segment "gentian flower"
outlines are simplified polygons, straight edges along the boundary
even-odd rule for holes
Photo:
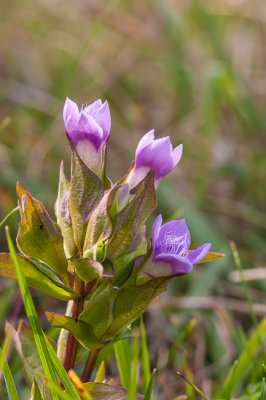
[[[152,130],[143,136],[138,145],[136,150],[134,167],[129,174],[127,181],[131,188],[135,186],[144,179],[150,170],[153,169],[154,173],[155,188],[157,188],[162,178],[174,169],[180,160],[182,155],[183,148],[182,144],[178,146],[173,150],[173,148],[169,137],[165,137],[155,140],[154,137],[154,130]]]
[[[186,274],[191,272],[193,268],[193,265],[199,262],[206,256],[210,249],[211,245],[210,243],[202,245],[197,249],[193,251],[189,250],[191,239],[190,234],[184,219],[171,221],[161,226],[162,222],[162,217],[160,214],[154,222],[152,229],[153,260],[148,272],[154,276],[164,276],[180,274]]]
[[[102,169],[107,139],[108,141],[111,125],[111,119],[108,101],[103,102],[99,99],[88,106],[84,107],[79,111],[77,104],[68,98],[67,97],[63,111],[63,118],[66,131],[73,145],[76,149],[80,157],[87,166],[97,174]]]

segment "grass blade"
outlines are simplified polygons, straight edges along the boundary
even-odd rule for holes
[[[136,337],[132,339],[131,355],[130,382],[130,384],[128,390],[127,400],[135,400],[136,396],[137,388],[138,374],[139,354],[139,339],[140,338]]]
[[[150,366],[148,348],[145,328],[143,320],[143,317],[141,317],[141,327],[140,325],[141,330],[141,334],[142,354],[142,365],[143,377],[144,385],[143,383],[144,391],[145,392],[146,392],[148,388],[150,381],[151,377]]]
[[[3,369],[4,378],[8,395],[9,400],[19,400],[18,396],[14,382],[10,369],[6,361],[5,361]]]
[[[155,368],[152,373],[148,387],[145,393],[144,399],[142,400],[152,400],[152,396],[154,381],[156,370]]]
[[[47,338],[45,335],[45,339],[50,358],[61,381],[66,390],[70,397],[71,395],[72,400],[80,400],[80,398],[76,390],[67,373],[57,356],[51,344]]]
[[[265,400],[266,387],[265,382],[265,378],[263,378],[262,388],[261,391],[260,396],[260,400]]]
[[[127,339],[121,339],[114,344],[114,349],[118,368],[122,385],[127,389],[129,388],[130,380],[130,353],[128,341]]]
[[[204,400],[209,400],[199,388],[194,384],[187,379],[184,375],[179,372],[176,373],[191,386]]]
[[[45,374],[48,379],[48,386],[51,392],[52,398],[55,400],[59,399],[57,395],[49,383],[53,381],[54,385],[58,385],[58,383],[49,355],[45,341],[43,332],[41,328],[36,310],[25,278],[20,267],[10,235],[8,227],[6,227],[6,234],[8,245],[13,263],[15,268],[19,285],[21,292],[22,298],[26,312],[34,337],[39,356],[42,364],[43,369]]]
[[[232,384],[234,380],[234,376],[238,363],[238,361],[235,361],[232,367],[226,380],[228,382],[224,391],[223,390],[223,395],[222,397],[226,400],[230,400],[231,398],[233,389]]]
[[[230,375],[224,385],[224,391],[227,392],[229,385],[231,388],[231,392],[235,388],[240,381],[243,376],[247,373],[249,369],[254,363],[254,354],[256,353],[257,349],[263,341],[266,336],[266,316],[260,323],[258,327],[253,334],[250,339],[245,346],[239,359],[238,364],[234,372],[234,378],[230,380]]]

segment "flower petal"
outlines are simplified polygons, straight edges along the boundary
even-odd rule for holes
[[[97,111],[95,117],[96,122],[97,122],[102,129],[103,131],[103,141],[105,141],[105,143],[108,139],[111,127],[111,116],[109,106],[107,101],[105,101],[103,105],[100,106]]]
[[[154,169],[154,176],[156,180],[165,175],[164,172],[168,166],[171,159],[172,147],[171,142],[169,137],[165,137],[154,141],[142,149],[136,156],[135,168],[143,166],[147,166]]]
[[[154,257],[156,256],[157,240],[158,240],[159,232],[161,227],[162,221],[162,214],[158,215],[153,224],[152,229],[152,239],[153,251]]]
[[[65,126],[66,127],[67,122],[69,119],[70,116],[73,121],[78,121],[79,117],[79,110],[77,104],[67,97],[65,103],[63,110],[63,118]]]
[[[72,142],[76,148],[78,142],[82,140],[87,140],[93,143],[97,151],[102,143],[102,137],[103,133],[101,128],[93,118],[88,114],[82,111],[78,122],[73,130],[69,129],[69,124],[67,127],[67,131]],[[68,122],[71,123],[71,121]]]
[[[182,220],[175,220],[164,224],[160,229],[157,243],[161,243],[163,244],[168,237],[169,243],[170,244],[170,239],[172,236],[173,243],[174,245],[174,240],[180,238],[184,238],[183,250],[184,250],[188,251],[191,241],[190,233],[187,227],[186,223],[184,219],[180,219]]]
[[[84,112],[90,115],[94,118],[95,118],[97,112],[102,105],[102,103],[101,99],[99,99],[97,100],[91,104],[87,106],[83,109]]]
[[[148,145],[152,143],[154,140],[154,129],[144,135],[141,140],[140,140],[136,149],[136,155],[144,148]]]
[[[176,167],[176,166],[179,162],[182,156],[183,150],[183,145],[181,144],[178,146],[173,150],[172,157],[173,162],[172,169]]]
[[[211,244],[209,243],[201,246],[197,249],[191,252],[187,257],[192,264],[195,264],[199,262],[206,256],[209,251],[211,247]]]
[[[170,271],[167,271],[167,266],[171,266],[171,271],[170,275],[182,274],[186,274],[191,272],[193,268],[193,266],[191,262],[185,257],[180,256],[172,254],[166,254],[162,253],[156,257],[153,267],[152,274],[157,274],[153,276],[161,276],[168,275]],[[164,274],[164,267],[166,270],[166,274]],[[158,273],[160,274],[162,275],[158,275]]]

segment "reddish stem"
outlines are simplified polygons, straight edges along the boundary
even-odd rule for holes
[[[66,350],[66,354],[64,362],[64,367],[67,372],[71,369],[75,368],[74,367],[77,351],[78,343],[76,339],[72,334],[73,333],[69,333],[68,336]],[[74,290],[82,295],[75,301],[74,302],[73,304],[72,317],[77,319],[81,312],[82,312],[84,303],[84,299],[83,292],[84,284],[76,274],[74,282]]]
[[[95,350],[91,350],[86,364],[82,375],[81,380],[84,383],[89,382],[92,374],[98,357],[101,350],[102,349],[97,349]]]

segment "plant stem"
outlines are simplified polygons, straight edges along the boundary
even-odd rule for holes
[[[65,368],[67,372],[71,369],[75,368],[74,367],[77,351],[78,343],[75,337],[70,333],[68,335],[66,350],[66,354],[64,364],[64,368]],[[77,293],[81,294],[81,297],[74,301],[73,305],[72,316],[74,318],[78,318],[83,309],[84,302],[84,298],[83,294],[84,284],[77,275],[75,275],[74,284],[74,289]]]
[[[90,352],[88,359],[86,364],[82,375],[81,380],[84,383],[89,382],[92,374],[98,357],[101,350],[102,349],[92,349]]]

